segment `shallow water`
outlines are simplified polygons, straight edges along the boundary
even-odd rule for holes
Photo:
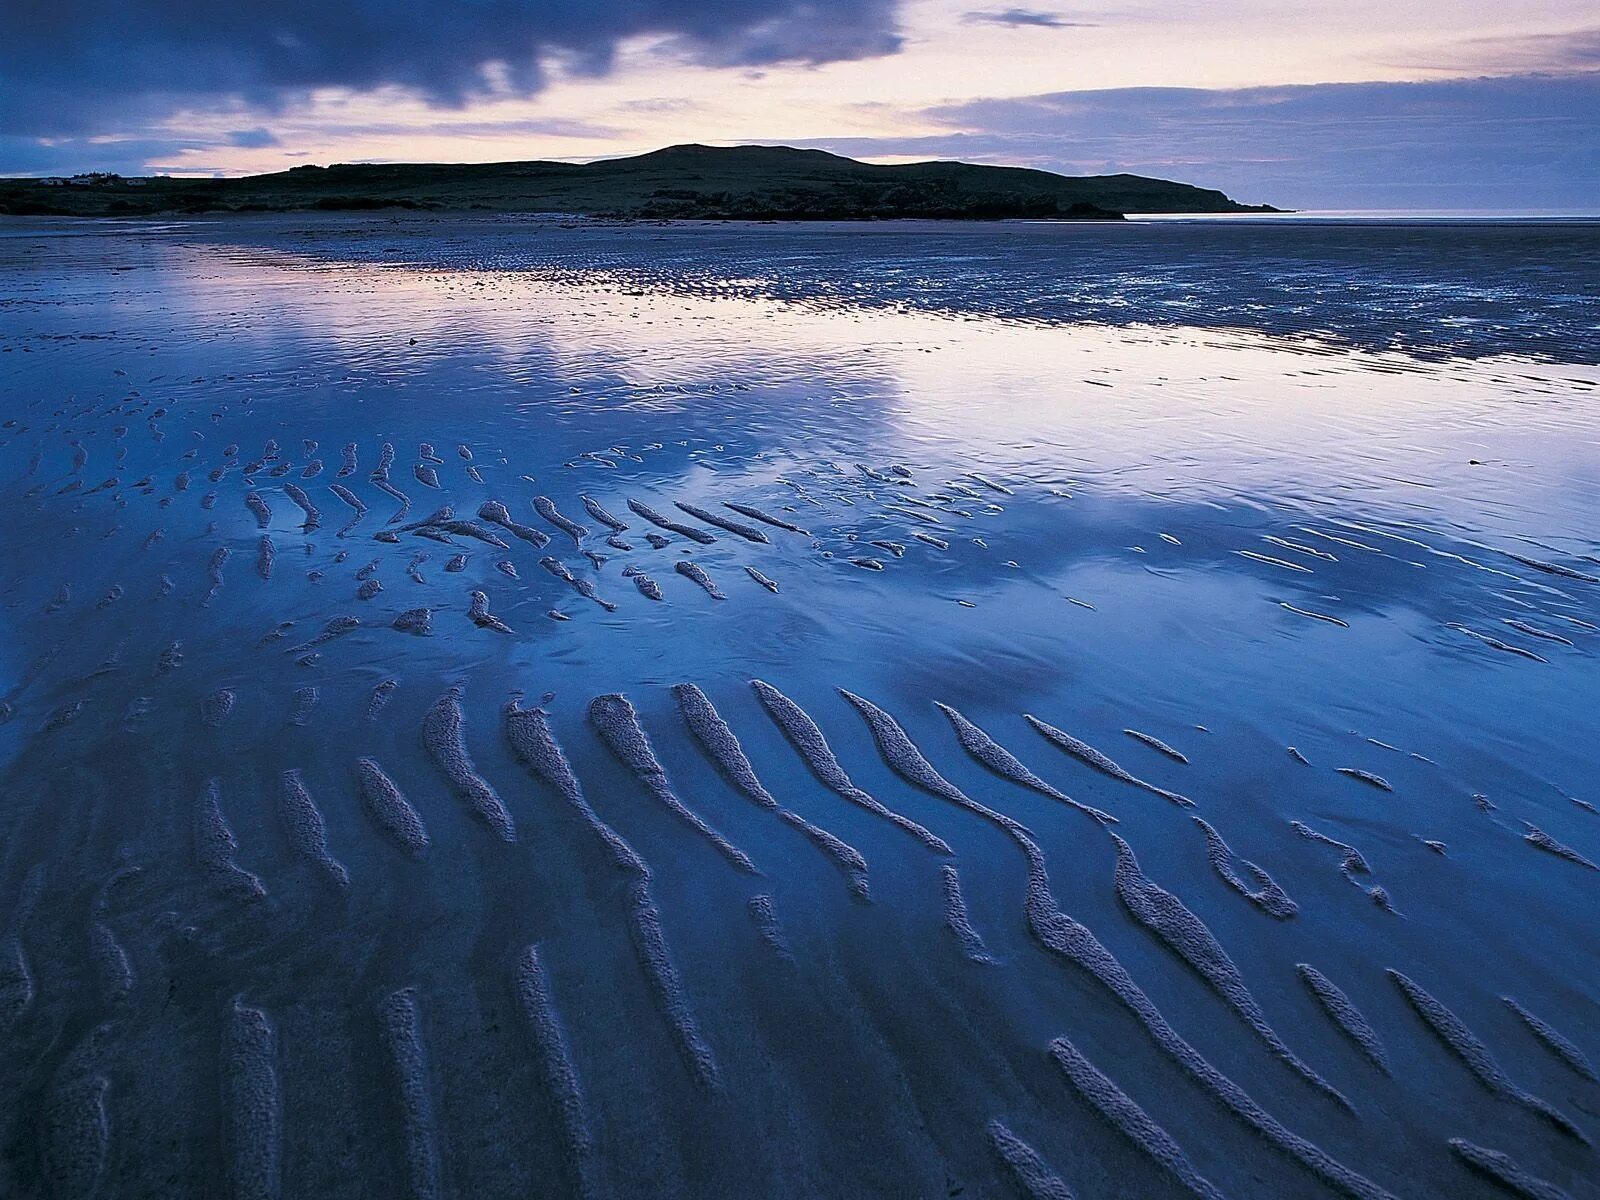
[[[1594,748],[1600,738],[1596,226],[1386,229],[1361,226],[576,227],[501,219],[275,218],[166,225],[0,223],[1,716],[0,851],[0,1194],[22,1196],[1011,1196],[1016,1186],[987,1129],[997,1119],[1082,1197],[1186,1195],[1183,1185],[1107,1118],[1049,1045],[1061,1037],[1177,1142],[1194,1170],[1227,1196],[1323,1196],[1340,1190],[1245,1122],[1174,1036],[1291,1131],[1397,1197],[1502,1195],[1449,1150],[1459,1136],[1576,1195],[1600,1195],[1595,1152],[1505,1091],[1486,1088],[1384,971],[1398,970],[1458,1017],[1516,1085],[1600,1137],[1600,1086],[1556,1055],[1501,998],[1508,995],[1600,1062],[1600,870],[1600,830]],[[1296,1072],[1185,956],[1211,962],[1183,918],[1164,940],[1118,896],[1118,845],[1092,816],[984,767],[934,702],[950,705],[1063,795],[1113,816],[1144,877],[1180,899],[1227,953],[1267,1029],[1350,1107]],[[926,832],[923,839],[814,775],[750,683],[763,679],[812,717],[853,786]],[[671,689],[696,683],[735,735],[775,812],[723,775]],[[1194,815],[1278,885],[1296,910],[1278,918],[1223,881]],[[1387,1075],[1332,1020],[1295,969],[1305,962],[1345,992],[1381,1041]],[[917,788],[881,754],[865,709],[841,688],[889,713],[946,784]],[[529,719],[504,712],[541,707],[589,806],[527,766]],[[1148,999],[1062,955],[1056,909],[1086,926]],[[430,844],[418,855],[362,781],[371,758],[413,808]],[[1190,809],[1062,751],[1025,714],[1085,743]],[[452,755],[455,684],[468,763]],[[714,540],[659,528],[629,502]],[[412,525],[447,505],[464,525]],[[761,532],[755,542],[677,505]],[[495,500],[522,534],[478,515]]]

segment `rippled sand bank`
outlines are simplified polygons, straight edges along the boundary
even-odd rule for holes
[[[1317,285],[1293,313],[1258,288],[1293,285],[1279,249],[1197,241],[1188,227],[1109,249],[1106,271],[1145,271],[1120,319],[1071,233],[1003,224],[913,244],[891,230],[568,228],[536,222],[332,220],[153,226],[0,225],[0,596],[9,636],[0,641],[0,1190],[8,1195],[329,1196],[1487,1196],[1535,1183],[1596,1195],[1599,797],[1593,794],[1600,631],[1595,368],[1568,265],[1539,279],[1468,267],[1425,237],[1338,296]],[[1358,231],[1317,260],[1300,278],[1334,278]],[[1049,281],[1104,294],[1073,317]],[[1563,317],[1524,337],[1532,312]]]

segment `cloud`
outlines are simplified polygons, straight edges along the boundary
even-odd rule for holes
[[[91,168],[127,175],[147,175],[152,173],[149,163],[179,156],[195,148],[195,142],[161,138],[91,139],[86,138],[44,139],[0,135],[0,174],[43,175],[71,175]]]
[[[714,65],[756,67],[780,63],[818,64],[893,54],[902,46],[896,20],[898,0],[492,0],[443,3],[431,0],[242,0],[200,3],[189,0],[8,0],[0,53],[0,134],[51,137],[103,133],[109,125],[127,129],[181,110],[225,106],[271,113],[315,89],[404,87],[438,106],[457,107],[489,95],[527,95],[542,88],[551,61],[570,73],[594,75],[609,71],[621,42],[656,37],[686,60]]]
[[[473,109],[436,115],[420,115],[403,108],[395,119],[375,119],[371,112],[358,119],[346,119],[339,124],[337,131],[339,137],[358,141],[371,138],[442,137],[462,139],[521,137],[597,140],[611,140],[623,136],[627,131],[614,125],[555,117],[531,117],[491,118],[475,115]]]
[[[1434,50],[1425,64],[1413,63],[1395,65],[1476,72],[1484,71],[1499,74],[1587,72],[1600,68],[1600,28],[1587,28],[1567,32],[1468,38]]]
[[[1068,20],[1062,13],[1054,11],[1036,10],[1012,7],[1007,9],[970,11],[963,14],[962,21],[966,24],[986,24],[1013,28],[1032,27],[1056,29],[1087,26],[1091,23]]]
[[[1600,201],[1600,72],[1411,82],[1342,83],[1236,89],[1138,88],[1053,93],[1020,98],[982,99],[926,110],[920,115],[950,130],[945,134],[912,138],[828,138],[807,143],[848,155],[954,157],[1082,174],[1134,173],[1176,179],[1222,189],[1239,200],[1299,208],[1542,208],[1592,212]]]
[[[700,106],[696,101],[681,97],[651,97],[622,102],[617,106],[619,111],[633,113],[683,113],[697,110]]]
[[[257,149],[277,146],[279,141],[276,135],[266,128],[259,128],[235,130],[228,133],[227,138],[228,144],[235,147],[249,149]]]

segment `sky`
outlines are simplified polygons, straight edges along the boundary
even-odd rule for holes
[[[129,174],[237,175],[336,162],[585,159],[626,155],[681,142],[795,144],[882,162],[951,158],[1083,174],[1130,172],[1218,187],[1240,200],[1303,209],[1600,211],[1600,13],[1589,0],[1185,0],[1167,3],[986,5],[982,0],[144,0],[0,0],[0,175],[47,175],[99,169]]]

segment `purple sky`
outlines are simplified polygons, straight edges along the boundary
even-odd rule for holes
[[[1133,171],[1217,186],[1241,199],[1301,208],[1600,210],[1600,24],[1591,5],[1563,0],[1301,0],[1198,0],[1122,7],[982,5],[971,0],[424,0],[243,0],[202,6],[187,0],[10,0],[0,48],[0,174],[51,174],[98,168],[133,173],[245,173],[330,161],[588,158],[633,153],[680,141],[804,144],[883,161],[949,156],[1080,173]]]

